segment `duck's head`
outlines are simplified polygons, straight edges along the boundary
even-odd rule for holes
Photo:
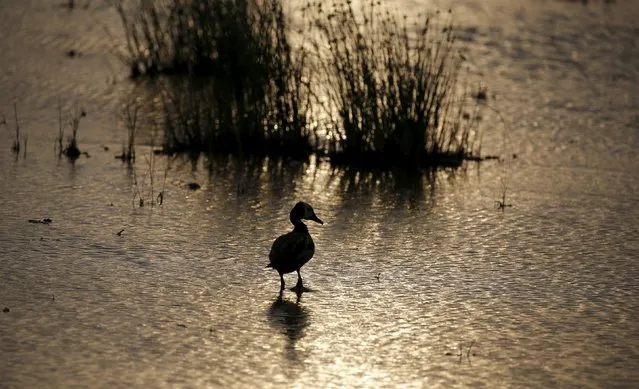
[[[323,225],[323,221],[316,216],[312,206],[307,203],[303,202],[298,202],[293,208],[290,213],[290,219],[293,224],[297,221],[302,220],[310,220]]]

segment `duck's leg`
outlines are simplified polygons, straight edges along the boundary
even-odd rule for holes
[[[283,275],[281,272],[279,273],[281,281],[281,286],[280,291],[284,290],[285,288],[285,282],[283,276]]]
[[[311,291],[303,286],[303,281],[300,272],[299,268],[297,271],[298,276],[298,280],[296,286],[290,289],[293,291],[294,291],[299,294],[300,293]]]
[[[300,273],[300,269],[297,269],[298,280],[296,285],[295,288],[301,290],[303,287],[303,281]]]

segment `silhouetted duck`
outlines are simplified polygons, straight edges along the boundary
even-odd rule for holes
[[[274,242],[270,251],[269,256],[270,262],[266,267],[271,267],[278,271],[281,281],[281,290],[285,289],[285,284],[283,274],[290,273],[296,271],[298,275],[298,281],[294,289],[303,290],[303,282],[300,273],[300,268],[314,256],[314,243],[310,235],[307,227],[301,220],[311,220],[323,225],[323,221],[316,216],[312,207],[308,204],[304,202],[298,202],[293,208],[290,213],[290,220],[294,227],[293,231],[279,237]]]

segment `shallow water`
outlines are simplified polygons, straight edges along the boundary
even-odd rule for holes
[[[11,311],[0,313],[0,388],[66,387],[494,387],[631,388],[639,381],[639,299],[637,295],[639,237],[639,135],[639,62],[637,12],[631,2],[525,2],[464,0],[452,3],[476,75],[489,87],[489,102],[504,118],[485,112],[484,153],[502,155],[506,160],[421,177],[359,174],[330,168],[325,162],[298,163],[215,161],[209,170],[205,162],[157,159],[153,196],[146,177],[150,129],[140,139],[135,175],[146,200],[165,190],[163,206],[133,207],[133,172],[114,158],[126,136],[115,112],[121,97],[135,86],[126,79],[126,70],[112,55],[113,42],[104,37],[106,25],[116,40],[120,35],[118,17],[100,0],[70,12],[53,1],[4,1],[0,13],[0,91],[0,111],[13,126],[13,102],[17,103],[21,126],[28,135],[27,157],[12,155],[10,135],[0,137],[0,307]],[[326,224],[309,226],[316,244],[316,257],[303,268],[304,283],[313,290],[298,298],[289,290],[278,300],[278,274],[264,269],[272,240],[289,229],[288,210],[300,198],[311,203]],[[77,100],[89,113],[80,128],[79,145],[92,156],[71,164],[54,156],[58,99],[68,106]],[[507,184],[507,210],[495,210],[503,182]],[[430,2],[403,0],[397,4],[410,10]],[[184,186],[195,181],[203,187],[193,192]],[[72,48],[82,54],[72,59],[63,54]],[[51,217],[51,225],[27,222]],[[296,275],[285,277],[291,287]]]

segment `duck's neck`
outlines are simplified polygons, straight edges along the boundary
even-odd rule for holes
[[[291,222],[294,226],[294,232],[307,232],[308,234],[308,229],[307,227],[301,220],[297,219],[295,220],[291,219]]]

